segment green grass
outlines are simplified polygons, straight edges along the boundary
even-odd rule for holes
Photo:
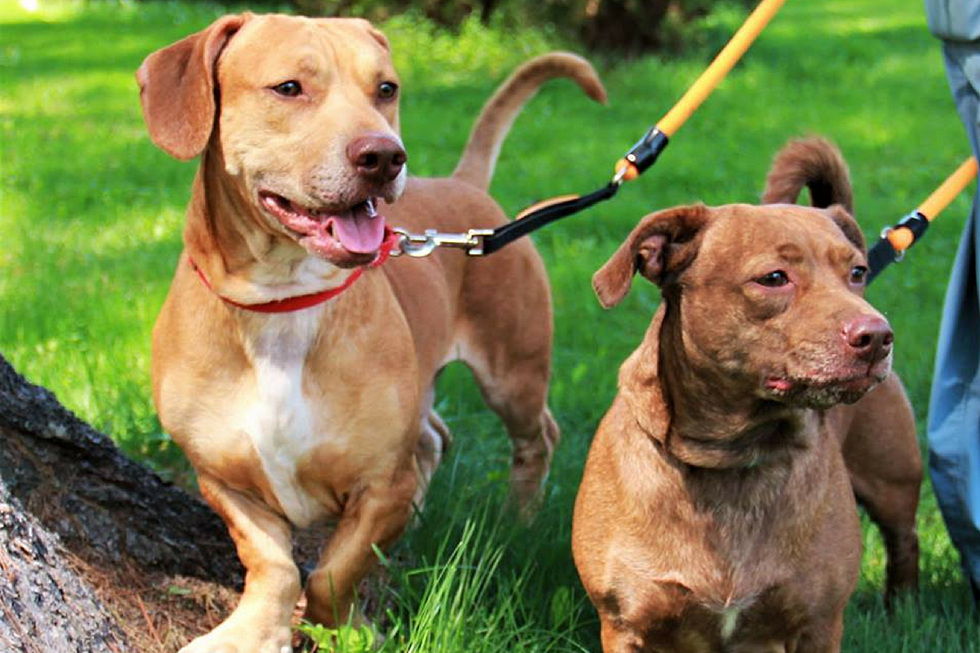
[[[589,440],[614,393],[617,367],[640,339],[659,300],[654,288],[640,284],[616,311],[602,312],[590,290],[590,277],[639,217],[657,208],[700,200],[712,204],[757,200],[772,154],[791,136],[821,132],[837,141],[851,164],[859,219],[869,237],[913,208],[969,153],[946,83],[938,43],[927,34],[920,4],[877,0],[796,1],[787,4],[748,55],[677,135],[654,169],[622,190],[617,199],[535,235],[554,286],[557,331],[551,404],[564,432],[540,518],[527,530],[498,513],[507,484],[507,439],[463,370],[451,368],[441,381],[438,408],[456,434],[456,444],[435,480],[420,524],[393,551],[386,651],[597,651],[597,622],[577,580],[569,553],[571,508]],[[187,465],[160,429],[149,397],[149,335],[180,250],[183,213],[195,164],[175,162],[153,147],[142,124],[133,72],[146,54],[206,25],[226,8],[205,4],[58,4],[29,14],[8,0],[0,0],[0,176],[0,352],[32,380],[52,388],[66,405],[114,437],[125,450],[174,478],[186,478]],[[556,82],[531,103],[515,126],[498,165],[492,192],[510,214],[545,196],[593,189],[609,178],[611,165],[682,93],[710,59],[707,49],[677,60],[598,61],[612,101],[608,107],[591,106],[570,83]],[[409,16],[385,24],[403,81],[403,132],[415,175],[439,175],[451,172],[478,109],[500,79],[517,63],[556,44],[548,32],[466,26],[459,37],[448,36]],[[927,483],[919,516],[922,592],[888,617],[878,597],[884,574],[884,556],[877,533],[867,525],[861,583],[849,607],[844,651],[976,651],[980,637],[957,562]],[[934,346],[946,277],[969,203],[965,194],[946,211],[905,263],[888,270],[869,291],[870,299],[888,314],[898,337],[895,366],[907,384],[921,427],[926,414]],[[741,21],[740,11],[725,8],[706,21],[705,40],[719,46]]]

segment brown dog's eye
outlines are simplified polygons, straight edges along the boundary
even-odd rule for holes
[[[850,272],[850,283],[857,285],[863,284],[866,282],[868,270],[865,266],[854,266]]]
[[[398,85],[392,82],[382,82],[378,88],[378,99],[387,100],[393,99],[397,95]]]
[[[287,97],[296,97],[302,93],[302,87],[298,81],[290,80],[271,87],[273,91],[280,95]]]
[[[765,287],[780,287],[789,283],[788,275],[783,270],[776,270],[754,280],[756,283]]]

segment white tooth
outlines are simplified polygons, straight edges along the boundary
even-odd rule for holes
[[[374,205],[373,199],[370,198],[365,201],[366,207],[366,213],[369,218],[374,218],[378,216],[378,213]]]

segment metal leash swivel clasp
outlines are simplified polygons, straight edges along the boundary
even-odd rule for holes
[[[464,233],[445,233],[432,229],[426,229],[423,234],[414,234],[402,228],[394,228],[393,231],[401,236],[398,247],[392,251],[391,256],[407,255],[418,258],[431,255],[437,247],[449,247],[465,249],[470,256],[480,256],[484,255],[483,246],[483,239],[493,234],[493,229],[471,229]]]
[[[897,250],[893,244],[892,248],[894,252],[893,259],[895,263],[903,262],[907,249]],[[894,231],[896,227],[886,226],[880,231],[880,238],[883,239],[888,240],[890,234]]]

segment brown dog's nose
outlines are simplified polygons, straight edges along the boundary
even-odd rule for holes
[[[371,135],[358,138],[349,143],[346,151],[348,158],[360,176],[377,183],[386,183],[396,178],[401,171],[407,159],[407,155],[399,142],[390,136],[380,135]]]
[[[844,322],[842,333],[845,340],[859,358],[870,363],[875,363],[887,357],[890,352],[893,340],[893,333],[888,322],[879,316],[863,315]]]

